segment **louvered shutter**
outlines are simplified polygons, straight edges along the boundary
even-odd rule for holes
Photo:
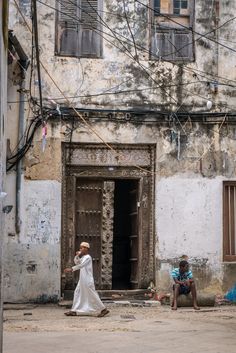
[[[170,29],[168,30],[159,30],[155,32],[152,38],[152,59],[156,59],[159,58],[163,60],[170,61],[189,61],[193,60],[193,36],[191,31],[185,30],[186,31]]]
[[[60,2],[58,14],[58,54],[62,55],[71,56],[77,56],[78,50],[79,39],[80,23],[80,11],[79,6],[80,0],[64,0]]]
[[[168,30],[166,31],[156,31],[152,39],[152,57],[153,59],[158,58],[163,58],[163,60],[171,60],[171,56],[169,54],[173,51],[171,48],[171,42],[170,31]]]
[[[81,0],[81,20],[82,24],[79,42],[79,50],[78,55],[84,57],[101,57],[102,53],[102,49],[101,44],[102,44],[101,37],[101,33],[99,13],[100,7],[99,9],[100,4],[98,0]]]
[[[174,47],[173,60],[177,60],[181,61],[182,60],[184,61],[193,59],[193,39],[192,32],[187,30],[187,31],[174,30],[172,36],[173,44],[174,42]]]
[[[86,57],[102,57],[102,42],[100,33],[101,29],[101,25],[98,13],[101,5],[101,1],[97,0],[64,0],[60,2],[58,14],[59,33],[58,34],[59,41],[58,46],[58,54],[67,56]]]

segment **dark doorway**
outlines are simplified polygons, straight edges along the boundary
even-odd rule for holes
[[[138,249],[138,180],[115,180],[114,207],[114,216],[113,249],[112,285],[112,289],[131,289],[136,288],[137,279]]]

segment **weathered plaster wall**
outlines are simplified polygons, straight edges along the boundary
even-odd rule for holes
[[[222,124],[224,113],[219,123],[210,125],[187,122],[182,126],[176,121],[169,124],[143,123],[137,118],[137,123],[121,122],[118,116],[116,122],[95,119],[89,122],[105,142],[113,143],[156,143],[157,150],[156,171],[156,193],[157,275],[158,287],[169,288],[169,270],[183,253],[189,255],[196,276],[201,287],[227,289],[235,279],[235,264],[222,264],[222,180],[235,178],[236,126]],[[229,111],[235,104],[234,87],[228,86],[236,79],[235,64],[230,51],[203,37],[195,42],[196,62],[175,64],[148,60],[149,41],[148,10],[131,0],[126,1],[131,26],[136,40],[145,50],[138,50],[138,62],[128,57],[120,42],[121,34],[131,39],[124,16],[123,1],[105,0],[103,16],[105,21],[111,29],[117,32],[116,38],[106,36],[110,43],[104,39],[103,59],[80,59],[55,56],[55,11],[39,3],[38,8],[41,61],[65,95],[69,97],[74,107],[123,109],[132,108],[152,108],[156,110],[175,110],[176,106],[190,112],[205,111],[207,98],[215,104],[212,111]],[[75,129],[71,135],[72,121],[59,121],[52,118],[48,126],[47,146],[44,154],[41,147],[42,131],[38,131],[25,160],[25,172],[23,184],[25,197],[22,209],[22,231],[18,236],[15,232],[14,212],[7,216],[7,246],[5,282],[6,299],[10,301],[45,300],[58,298],[60,286],[60,260],[61,186],[61,145],[62,141],[102,143],[78,117],[73,122]],[[195,30],[200,33],[211,32],[216,25],[215,10],[211,10],[212,0],[198,0],[196,4]],[[31,35],[11,0],[10,25],[29,56],[31,52]],[[7,132],[11,150],[17,145],[18,103],[10,103],[9,108],[9,128]],[[43,98],[60,98],[60,106],[67,106],[61,94],[42,68]],[[236,2],[232,0],[220,2],[220,25],[236,14]],[[235,49],[234,26],[233,21],[210,36],[229,40],[228,45]],[[17,74],[11,74],[9,88],[10,101],[18,101]],[[8,175],[8,190],[13,206],[15,198],[15,178],[14,171]],[[22,11],[30,25],[30,1],[20,1]],[[132,90],[124,94],[84,97],[106,91],[113,92],[118,90]],[[219,82],[218,93],[212,93],[207,83],[217,77]],[[32,91],[34,96],[38,95],[37,80],[34,76]],[[129,43],[126,48],[134,55],[134,47]],[[43,0],[54,8],[55,0]],[[110,29],[104,28],[105,33],[111,34]],[[29,113],[26,106],[26,118]],[[149,0],[142,0],[145,5]]]
[[[155,219],[157,240],[156,247],[157,281],[159,288],[169,289],[170,283],[169,272],[172,266],[176,265],[180,256],[187,253],[190,258],[191,264],[199,287],[209,291],[215,291],[219,292],[230,287],[235,280],[235,264],[228,264],[222,263],[222,181],[235,178],[236,132],[234,125],[221,126],[221,124],[205,125],[195,123],[185,125],[185,133],[179,133],[180,141],[178,143],[178,134],[174,133],[173,128],[164,124],[156,125],[147,125],[143,124],[96,122],[92,126],[108,143],[156,143],[156,212]],[[60,281],[59,259],[60,255],[60,234],[61,212],[60,199],[61,189],[60,185],[61,175],[61,141],[68,141],[68,137],[60,138],[61,134],[65,127],[59,122],[53,122],[53,129],[49,128],[47,140],[47,148],[44,154],[41,150],[41,131],[37,133],[34,140],[34,145],[30,150],[25,160],[26,171],[23,192],[25,196],[22,218],[23,222],[22,233],[18,239],[14,232],[14,215],[8,215],[9,223],[8,250],[15,260],[9,264],[8,283],[10,283],[7,296],[12,300],[38,299],[44,294],[46,298],[55,297],[59,291]],[[73,142],[102,142],[83,126],[79,124],[72,137]],[[22,280],[25,284],[22,288],[28,288],[31,280],[35,281],[35,286],[38,290],[37,295],[27,289],[23,295],[20,288],[14,287],[15,279],[14,271],[18,272],[18,268],[22,273]],[[27,267],[32,260],[34,264],[37,257],[36,273],[28,273]],[[45,273],[47,278],[46,293],[40,283],[45,280]],[[9,195],[12,195],[14,202],[14,192],[9,190]],[[11,186],[15,178],[12,173],[11,178]],[[20,260],[20,266],[15,266]],[[43,267],[45,272],[40,273]]]
[[[4,254],[5,272],[4,276],[5,280],[5,301],[57,301],[60,297],[60,237],[61,215],[60,205],[61,203],[61,186],[59,182],[55,181],[24,181],[24,197],[21,218],[22,216],[22,233],[18,236],[14,233],[8,234],[6,248]]]
[[[136,53],[124,14],[123,1],[105,0],[102,14],[105,24],[103,28],[103,59],[81,59],[55,56],[55,0],[45,0],[45,3],[53,8],[38,3],[40,53],[42,61],[48,71],[65,95],[69,97],[76,97],[68,99],[77,107],[102,107],[125,108],[129,107],[152,108],[159,110],[174,109],[180,106],[184,109],[192,111],[206,110],[206,102],[208,98],[212,99],[216,111],[225,111],[225,105],[231,109],[234,104],[234,88],[230,86],[236,77],[231,51],[214,42],[216,41],[227,45],[235,50],[234,31],[234,20],[223,26],[215,33],[214,29],[230,19],[236,11],[236,1],[220,1],[219,15],[216,10],[216,3],[211,0],[200,0],[196,1],[194,30],[198,33],[208,33],[210,39],[195,33],[195,62],[173,64],[162,61],[149,60],[150,24],[150,18],[148,9],[132,0],[126,1],[126,9],[130,24],[137,46],[138,58],[134,57]],[[10,15],[10,28],[14,29],[20,41],[30,56],[31,35],[11,0]],[[45,71],[42,68],[43,92],[43,98],[54,97],[63,98],[61,94]],[[21,9],[26,19],[30,25],[30,1],[22,1]],[[88,97],[84,96],[105,92],[117,91],[132,90],[130,92],[123,94]],[[217,80],[219,84],[218,93],[212,93],[208,83]],[[149,5],[149,0],[143,0],[144,5]],[[37,81],[34,87],[37,91]],[[217,22],[218,15],[221,20]],[[137,88],[138,92],[132,91]],[[63,99],[59,101],[63,104]]]
[[[222,177],[217,177],[212,180],[197,176],[193,177],[188,177],[180,174],[172,177],[162,178],[157,184],[156,212],[158,243],[158,253],[159,255],[157,264],[159,270],[157,283],[160,288],[167,287],[170,282],[169,275],[173,265],[177,265],[181,256],[186,253],[189,257],[192,268],[199,287],[203,288],[207,287],[213,283],[222,281],[222,210]]]

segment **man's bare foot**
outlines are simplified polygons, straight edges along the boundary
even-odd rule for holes
[[[194,310],[201,310],[199,309],[201,308],[196,305],[192,306],[194,307]]]
[[[175,305],[174,305],[170,308],[173,310],[177,310],[177,306]]]

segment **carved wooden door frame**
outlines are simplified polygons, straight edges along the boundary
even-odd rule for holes
[[[112,144],[116,154],[105,146],[100,144],[63,143],[62,147],[63,151],[62,200],[62,224],[61,257],[62,279],[62,292],[66,288],[71,279],[66,278],[62,271],[66,267],[72,265],[75,249],[74,250],[75,228],[75,216],[74,203],[70,201],[75,197],[75,187],[77,178],[93,178],[105,180],[128,179],[135,179],[139,181],[140,196],[139,205],[139,245],[138,288],[146,288],[155,277],[155,238],[154,219],[155,155],[155,145],[134,145]],[[105,282],[109,281],[110,276],[109,251],[110,242],[112,242],[112,236],[108,235],[112,233],[112,227],[108,227],[102,236],[108,243],[108,252],[102,248],[102,280],[104,284],[103,288],[107,288]]]

